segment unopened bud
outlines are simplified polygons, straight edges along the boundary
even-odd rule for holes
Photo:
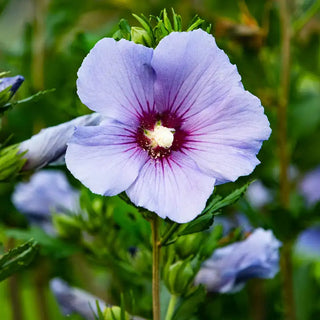
[[[192,234],[179,237],[175,244],[176,250],[180,258],[184,259],[189,257],[192,255],[196,255],[199,251],[203,242],[205,237],[205,233],[196,233]]]
[[[165,270],[164,275],[164,282],[171,294],[179,296],[186,292],[187,289],[194,279],[195,273],[189,261],[178,261]]]
[[[24,79],[21,75],[13,77],[0,78],[0,106],[3,105],[8,102],[15,93],[19,88],[24,80]]]
[[[104,311],[103,316],[104,314],[104,320],[122,320],[121,313],[124,312],[124,318],[125,320],[129,320],[130,319],[128,313],[124,311],[123,312],[119,306],[113,306],[111,307],[107,307]]]
[[[53,219],[53,224],[59,236],[63,238],[74,239],[78,239],[80,235],[81,231],[78,224],[72,216],[63,214],[53,214],[52,221]]]
[[[145,29],[138,27],[131,27],[131,38],[133,42],[144,45],[148,47],[151,47],[152,45],[152,39],[150,35]]]

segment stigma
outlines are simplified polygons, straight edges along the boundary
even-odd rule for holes
[[[151,130],[147,130],[145,131],[145,135],[149,138],[150,142],[150,146],[153,148],[160,147],[168,149],[172,146],[174,139],[174,130],[170,128],[165,127],[160,124],[156,124],[153,131]]]

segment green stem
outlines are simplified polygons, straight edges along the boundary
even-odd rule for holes
[[[159,244],[160,247],[166,244],[166,243],[174,233],[175,232],[179,229],[180,225],[181,224],[175,223],[173,223],[169,229],[164,235],[160,241]]]
[[[22,312],[23,312],[20,293],[22,292],[19,289],[19,283],[18,276],[19,275],[15,274],[10,277],[10,278],[8,282],[9,290],[9,295],[11,304],[12,316],[12,320],[22,320],[23,316]]]
[[[46,287],[47,279],[47,266],[45,265],[46,261],[42,261],[42,262],[35,271],[34,279],[37,308],[39,313],[39,319],[42,320],[48,320],[51,318],[48,306],[47,293]]]
[[[251,305],[250,311],[252,320],[265,320],[266,316],[266,300],[265,291],[261,279],[253,279],[248,285],[248,292],[250,301],[252,302]]]
[[[278,142],[280,163],[280,201],[283,208],[288,209],[290,202],[290,182],[288,176],[288,170],[290,162],[290,155],[288,146],[287,131],[287,120],[289,93],[290,82],[291,38],[290,12],[289,11],[288,0],[280,0],[280,15],[281,37],[281,45],[282,49],[281,54],[281,71],[280,90],[278,112],[278,124],[279,138]],[[283,301],[285,313],[284,318],[286,320],[296,320],[295,306],[293,292],[292,261],[292,250],[290,242],[284,242],[281,257],[281,268],[283,280]]]
[[[305,12],[303,16],[296,20],[293,24],[293,28],[295,32],[299,32],[311,19],[314,15],[318,13],[320,9],[320,0],[317,0],[311,5],[309,9]]]
[[[33,85],[36,90],[40,90],[44,88],[44,73],[45,51],[45,38],[46,28],[45,24],[48,6],[49,2],[46,0],[33,0],[34,10],[33,35],[33,47],[31,64],[32,76]]]
[[[22,320],[23,318],[23,307],[21,299],[21,292],[19,282],[19,275],[17,274],[13,274],[8,280],[8,288],[12,314],[11,319],[14,320]],[[14,248],[15,244],[15,240],[11,238],[8,241],[8,246],[7,244],[8,249],[10,249]]]
[[[289,153],[287,137],[287,116],[288,102],[290,79],[290,57],[291,59],[290,49],[291,35],[289,10],[287,4],[287,0],[280,0],[280,13],[281,35],[281,73],[279,97],[278,116],[278,142],[280,165],[280,200],[281,204],[284,208],[288,208],[289,204],[290,186],[288,177],[289,157]]]
[[[153,320],[160,320],[160,271],[159,273],[160,265],[160,257],[159,234],[159,218],[155,215],[154,215],[151,221],[152,237],[153,254],[152,275],[152,286],[153,308]]]
[[[293,293],[293,276],[292,253],[292,243],[284,243],[282,248],[281,261],[282,278],[283,284],[283,296],[284,304],[285,320],[296,320],[295,310],[295,306]]]
[[[178,296],[174,295],[171,295],[171,296],[168,307],[166,315],[165,320],[171,320],[174,313],[175,307],[177,303],[178,299]]]

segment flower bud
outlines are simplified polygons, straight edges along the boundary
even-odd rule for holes
[[[81,231],[75,220],[74,220],[72,216],[63,214],[54,214],[52,218],[53,222],[53,224],[58,233],[62,238],[75,239],[79,238]]]
[[[21,153],[28,152],[23,156],[27,160],[22,170],[30,170],[39,169],[49,164],[55,163],[64,164],[64,157],[68,143],[74,132],[76,127],[81,126],[95,126],[103,120],[102,116],[94,112],[93,114],[85,115],[55,126],[43,129],[37,134],[33,136],[29,139],[21,142],[19,148]]]
[[[179,296],[186,292],[190,283],[194,280],[195,273],[189,261],[182,261],[180,260],[172,265],[165,269],[164,274],[164,282],[171,294]]]
[[[211,257],[204,262],[195,280],[195,284],[204,284],[208,291],[224,293],[229,292],[235,292],[241,290],[247,281],[252,278],[263,278],[268,279],[273,278],[279,269],[279,248],[281,244],[275,237],[271,231],[258,228],[243,241],[239,241],[215,250]]]
[[[122,320],[121,313],[121,308],[118,306],[114,306],[110,307],[107,307],[104,311],[104,320]],[[127,320],[129,320],[130,319],[128,313],[124,311],[125,313],[124,319]]]
[[[131,38],[133,42],[144,45],[148,47],[151,47],[152,45],[152,39],[149,34],[145,29],[138,27],[131,27]]]
[[[176,248],[176,250],[180,258],[184,259],[189,257],[189,256],[197,254],[199,251],[199,249],[204,240],[205,236],[203,233],[195,233],[188,235],[179,237],[175,244]]]
[[[1,78],[0,79],[0,106],[3,105],[8,102],[15,93],[19,88],[24,80],[24,77],[20,76]]]

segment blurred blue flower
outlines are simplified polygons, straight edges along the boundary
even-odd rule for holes
[[[52,230],[51,221],[51,213],[54,212],[66,213],[79,211],[79,192],[71,187],[64,173],[60,171],[48,170],[44,170],[35,173],[28,182],[22,182],[16,185],[14,192],[12,196],[12,201],[15,206],[20,212],[25,214],[28,219],[33,223],[39,225],[48,231]]]
[[[106,306],[106,303],[100,299],[83,290],[69,286],[66,282],[58,278],[55,278],[50,281],[50,287],[55,296],[63,314],[66,316],[73,314],[79,314],[87,320],[95,320],[94,314],[97,314],[97,308],[96,303],[97,301],[102,312]]]
[[[308,205],[313,205],[319,201],[320,199],[320,166],[318,167],[307,174],[305,176],[299,186],[299,189],[301,193],[305,198]]]
[[[320,226],[316,225],[309,228],[303,231],[298,237],[295,248],[297,253],[304,257],[309,258],[315,258],[319,260],[320,258]]]
[[[10,90],[10,95],[9,99],[14,95],[24,81],[24,77],[20,75],[18,75],[18,76],[2,78],[0,78],[0,92],[10,87],[9,92]]]
[[[28,151],[24,156],[27,160],[23,170],[39,169],[51,163],[64,163],[64,157],[68,142],[77,126],[94,126],[100,123],[102,119],[101,115],[94,113],[93,114],[82,116],[56,126],[43,129],[37,134],[33,136],[29,139],[20,143],[20,147],[19,148],[21,152]]]
[[[208,291],[225,293],[238,291],[244,286],[246,281],[252,278],[273,278],[279,269],[279,248],[281,244],[274,236],[271,230],[268,231],[258,228],[244,240],[216,250],[211,257],[204,263],[196,277],[196,284],[202,283],[207,287]]]
[[[66,316],[73,314],[79,314],[87,320],[92,320],[96,319],[93,314],[98,314],[98,310],[96,304],[98,302],[99,307],[102,312],[107,306],[111,308],[111,305],[107,305],[104,301],[97,297],[81,289],[69,286],[67,282],[64,281],[59,278],[55,278],[50,281],[50,287],[53,293],[54,294],[63,314]],[[146,320],[142,318],[137,316],[136,316],[130,316],[130,320]]]
[[[256,180],[250,184],[245,195],[247,199],[252,206],[253,207],[258,209],[271,202],[272,202],[273,198],[271,193],[269,189],[268,190],[260,180]]]
[[[223,229],[223,234],[226,235],[230,233],[233,229],[240,228],[244,232],[251,232],[253,228],[250,223],[248,219],[244,214],[240,213],[236,213],[236,214],[226,216],[222,215],[219,215],[215,216],[214,221],[214,225],[222,225]]]
[[[123,39],[117,42],[110,38],[105,38],[98,42],[84,60],[78,72],[77,88],[80,100],[91,109],[107,117],[108,121],[94,127],[78,127],[72,139],[68,144],[66,159],[68,170],[94,193],[111,196],[125,191],[133,203],[156,213],[162,218],[167,218],[180,223],[187,222],[195,218],[204,208],[207,200],[216,184],[234,181],[240,176],[250,174],[259,162],[256,156],[264,140],[268,139],[271,131],[259,99],[244,89],[237,68],[231,64],[225,53],[217,47],[214,38],[203,30],[198,29],[190,32],[173,32],[161,40],[155,49],[145,47]]]

